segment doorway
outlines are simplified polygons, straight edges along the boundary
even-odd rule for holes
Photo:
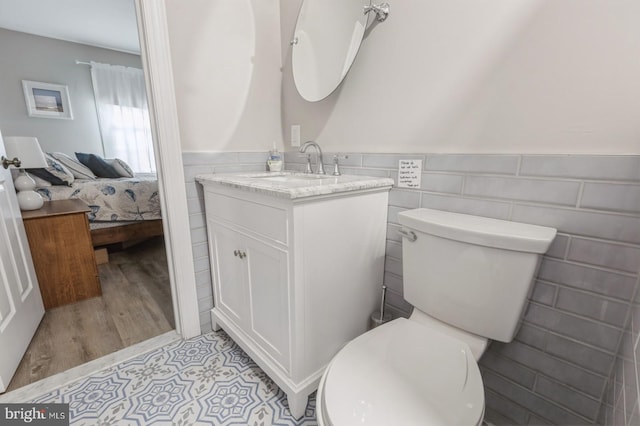
[[[154,135],[165,233],[167,274],[171,287],[171,301],[175,314],[175,327],[178,334],[186,338],[199,334],[199,322],[188,223],[183,219],[188,217],[185,201],[186,197],[184,185],[177,119],[168,51],[166,21],[164,17],[164,5],[160,2],[144,0],[137,0],[136,5],[143,47],[143,68],[149,77],[149,69],[155,70],[147,80],[147,85]],[[173,256],[173,252],[181,252],[179,258]],[[173,180],[167,180],[165,176],[170,176]]]

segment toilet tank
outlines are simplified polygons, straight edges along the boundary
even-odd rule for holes
[[[495,340],[509,342],[516,334],[541,258],[555,237],[557,231],[553,228],[423,208],[401,212],[398,216],[404,236],[402,245],[404,298],[417,309],[441,321],[475,334]]]

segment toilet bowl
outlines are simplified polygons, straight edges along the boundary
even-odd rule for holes
[[[466,426],[481,425],[484,413],[484,388],[477,363],[491,339],[509,343],[515,336],[543,254],[557,235],[553,228],[428,209],[415,209],[398,213],[398,220],[401,225],[404,299],[415,307],[410,319],[399,318],[363,334],[346,345],[327,366],[318,388],[316,413],[320,426],[379,425],[427,425]]]
[[[423,425],[472,426],[481,424],[484,412],[484,392],[480,372],[473,353],[466,343],[410,319],[399,318],[360,336],[347,344],[331,362],[325,371],[318,388],[316,412],[319,425],[326,426],[370,425],[374,426],[403,425]]]

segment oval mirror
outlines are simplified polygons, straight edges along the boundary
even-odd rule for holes
[[[351,66],[359,49],[367,23],[367,17],[364,13],[364,7],[370,5],[370,0],[304,0],[298,16],[293,40],[292,71],[297,90],[304,99],[311,102],[322,100],[333,92],[339,85]]]

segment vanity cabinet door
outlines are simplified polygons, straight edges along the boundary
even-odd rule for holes
[[[249,237],[245,235],[243,252],[246,252],[245,260],[247,268],[247,286],[249,297],[250,323],[250,332],[252,337],[285,371],[289,372],[290,327],[290,311],[288,265],[288,252],[274,245]]]
[[[214,266],[214,307],[232,321],[285,371],[290,371],[289,298],[288,252],[275,244],[252,237],[240,231],[213,221],[208,221],[208,228]]]
[[[213,271],[214,289],[214,305],[238,326],[244,329],[248,323],[247,317],[248,313],[245,271],[247,265],[239,255],[239,251],[242,246],[241,235],[235,231],[225,226],[209,220],[208,225],[210,243],[214,265]]]

